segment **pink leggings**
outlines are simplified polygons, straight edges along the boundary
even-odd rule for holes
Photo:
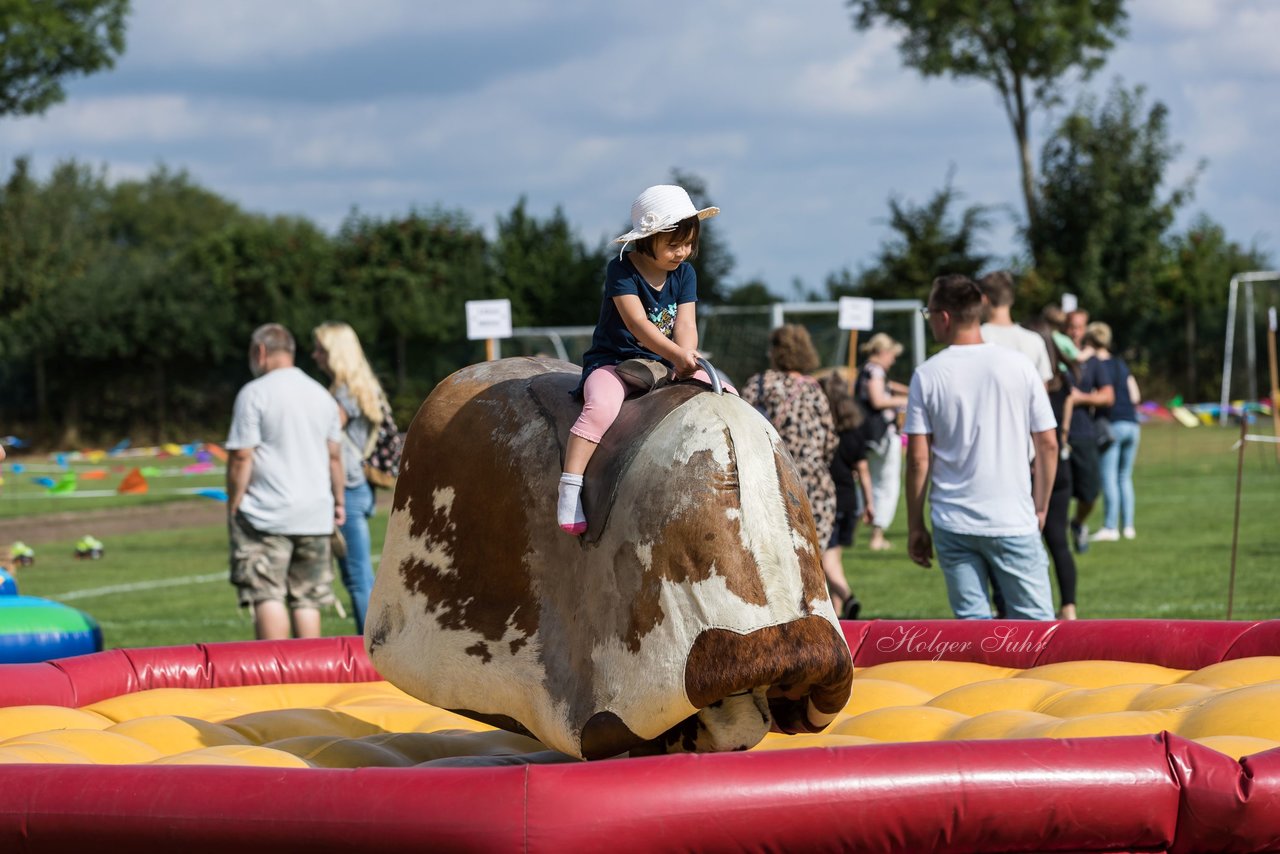
[[[615,365],[607,365],[590,372],[583,389],[584,401],[582,412],[570,430],[572,434],[597,444],[617,417],[624,399],[632,390],[618,375]],[[692,378],[710,384],[706,371],[699,369]],[[737,395],[737,391],[731,385],[723,383],[724,390]]]

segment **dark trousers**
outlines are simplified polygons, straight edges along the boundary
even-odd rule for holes
[[[1076,604],[1077,567],[1068,541],[1069,511],[1072,493],[1071,466],[1065,461],[1060,462],[1051,495],[1043,536],[1052,560],[1059,587],[1060,605]]]

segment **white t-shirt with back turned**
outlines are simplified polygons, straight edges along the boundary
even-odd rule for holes
[[[1024,354],[1033,362],[1042,381],[1048,383],[1054,376],[1053,366],[1045,341],[1038,333],[1015,324],[1007,325],[983,323],[980,330],[984,342],[1003,346]]]
[[[1011,357],[1007,349],[991,344],[950,346],[917,368],[910,384],[905,428],[908,435],[932,435],[932,447],[929,500],[933,525],[954,533],[988,536],[1038,535],[1039,528],[1031,492],[1031,475],[1025,454],[1030,434],[1055,429],[1056,422],[1043,384],[1029,358]]]
[[[333,533],[333,495],[330,475],[328,442],[340,442],[343,436],[337,403],[328,391],[297,367],[275,369],[246,384],[237,395],[226,447],[231,450],[253,448],[252,475],[239,509],[251,526],[265,533],[288,535],[325,535]]]

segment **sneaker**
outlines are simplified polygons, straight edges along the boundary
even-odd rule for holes
[[[1070,522],[1070,526],[1072,537],[1072,543],[1077,553],[1084,553],[1088,551],[1089,545],[1089,526],[1074,522]]]
[[[841,615],[841,619],[846,620],[857,620],[861,610],[861,604],[857,597],[851,595],[846,601]]]
[[[1134,527],[1130,526],[1123,529],[1123,535],[1124,539],[1128,540],[1132,540],[1136,538],[1136,531]]]
[[[1090,538],[1090,542],[1115,542],[1120,540],[1120,533],[1116,529],[1104,528],[1093,534]]]

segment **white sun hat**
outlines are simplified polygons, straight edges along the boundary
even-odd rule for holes
[[[697,215],[699,221],[718,215],[720,208],[712,206],[699,210],[695,208],[686,190],[677,185],[655,185],[644,190],[633,203],[631,209],[632,230],[616,238],[614,242],[624,244],[647,237],[657,233],[673,231],[681,221]]]

